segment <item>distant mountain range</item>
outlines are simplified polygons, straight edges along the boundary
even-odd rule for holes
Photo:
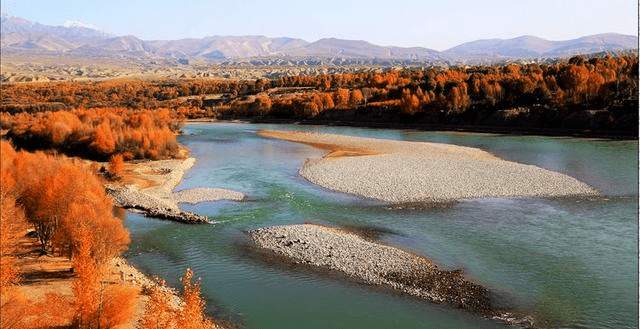
[[[64,26],[52,26],[36,23],[22,18],[3,15],[1,19],[1,46],[3,55],[31,54],[76,56],[102,58],[126,58],[144,60],[171,60],[186,63],[190,61],[241,62],[272,65],[280,63],[329,64],[372,63],[386,64],[412,63],[474,64],[514,60],[555,58],[583,54],[626,51],[638,48],[638,37],[611,33],[594,35],[566,41],[551,41],[532,36],[523,36],[511,39],[493,39],[473,41],[442,51],[419,47],[407,48],[378,46],[365,41],[333,39],[322,39],[311,43],[301,39],[285,38],[270,38],[262,36],[214,36],[197,39],[163,40],[142,40],[132,36],[115,36],[96,30],[81,22],[66,22]]]
[[[537,57],[541,56],[556,57],[560,57],[578,54],[588,54],[602,52],[607,52],[633,49],[638,47],[638,37],[634,36],[611,33],[606,33],[564,41],[551,41],[533,36],[523,36],[507,40],[497,39],[481,40],[465,43],[447,50],[446,53],[461,55],[488,56],[519,57]]]

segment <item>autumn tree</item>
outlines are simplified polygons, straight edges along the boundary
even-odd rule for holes
[[[191,269],[186,269],[185,273],[182,279],[183,291],[181,295],[182,304],[179,307],[172,305],[173,295],[169,290],[164,288],[164,281],[160,279],[156,279],[156,284],[150,290],[149,298],[145,306],[145,312],[144,316],[139,323],[140,328],[145,329],[174,328],[197,329],[208,329],[219,328],[214,322],[205,315],[205,302],[201,296],[200,283],[199,279],[193,282],[193,273]]]
[[[75,271],[79,278],[73,282],[73,290],[75,298],[75,302],[76,314],[75,323],[78,328],[90,328],[98,326],[98,307],[100,303],[100,269],[98,264],[91,254],[91,250],[94,243],[92,240],[93,236],[89,228],[80,220],[77,229],[78,233],[81,237],[78,243],[73,263]]]
[[[100,328],[116,328],[119,326],[129,323],[135,314],[138,294],[138,288],[134,287],[115,284],[105,287],[101,297],[101,301],[99,309],[99,318]]]
[[[65,198],[69,195],[57,193],[63,192],[64,186],[73,181],[66,178],[60,170],[64,161],[55,161],[52,157],[40,152],[36,153],[19,152],[14,160],[13,173],[17,188],[17,201],[24,206],[28,221],[34,227],[41,246],[42,252],[46,253],[51,247],[51,243],[61,216],[63,216]]]
[[[111,154],[115,150],[116,144],[115,140],[112,133],[108,122],[104,122],[96,127],[94,134],[94,141],[90,146],[95,149],[102,154]]]
[[[16,152],[8,142],[4,141],[0,141],[0,154],[1,158],[0,171],[0,289],[4,289],[18,282],[18,273],[15,263],[15,255],[18,249],[18,242],[26,232],[27,225],[23,209],[16,204],[15,191],[16,182],[9,167],[15,158]]]
[[[359,89],[355,89],[351,91],[350,100],[350,105],[353,106],[357,106],[363,103],[364,99],[364,97],[361,90]]]
[[[78,278],[73,284],[73,290],[75,298],[76,317],[75,322],[79,328],[109,327],[124,323],[133,316],[137,294],[137,290],[127,287],[112,285],[106,287],[101,282],[107,260],[122,251],[124,243],[128,242],[128,234],[121,238],[105,237],[105,235],[122,234],[116,228],[115,232],[111,227],[117,226],[117,222],[108,222],[108,216],[102,220],[96,220],[100,216],[95,212],[97,207],[74,204],[68,215],[77,222],[72,229],[74,255],[73,262]]]
[[[121,154],[115,154],[110,157],[108,170],[113,176],[118,177],[121,175],[124,169],[124,156]]]
[[[348,107],[350,95],[349,89],[343,88],[338,88],[335,93],[335,106],[338,108],[344,108]]]
[[[326,93],[322,93],[321,98],[322,103],[324,108],[327,109],[333,109],[335,106],[331,93],[330,93],[324,92]]]
[[[170,302],[174,296],[167,290],[162,288],[164,285],[164,281],[156,278],[157,284],[151,287],[149,298],[145,305],[145,310],[144,317],[140,320],[139,325],[141,329],[151,329],[172,328],[176,324],[175,310],[171,307]]]
[[[26,233],[27,225],[23,211],[16,203],[15,197],[9,193],[9,191],[3,187],[0,191],[0,289],[4,289],[18,283],[19,275],[16,265],[16,253],[18,250],[19,241]]]
[[[402,93],[401,105],[403,113],[413,113],[417,112],[418,109],[420,104],[418,97],[416,95],[412,94],[410,90],[405,88]]]
[[[0,315],[0,327],[5,328],[27,328],[23,322],[24,315],[28,309],[25,298],[17,285],[19,282],[19,272],[16,263],[16,253],[19,239],[26,233],[26,224],[23,211],[20,207],[16,205],[15,199],[9,190],[6,174],[2,174],[2,186],[0,190]]]
[[[268,95],[264,94],[263,94],[256,96],[254,104],[255,104],[255,111],[260,114],[264,114],[269,112],[270,111],[272,106],[272,102]]]
[[[200,279],[196,280],[196,283],[192,282],[193,277],[193,273],[191,269],[187,268],[182,279],[183,289],[182,299],[184,303],[177,317],[177,328],[194,329],[199,329],[214,328],[214,323],[206,317],[204,313],[205,307],[205,302],[200,295]]]

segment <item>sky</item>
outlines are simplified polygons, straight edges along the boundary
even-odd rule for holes
[[[168,40],[219,35],[224,36],[260,35],[271,37],[286,37],[299,38],[311,42],[330,37],[353,40],[364,40],[381,46],[424,47],[442,51],[469,41],[498,38],[507,39],[525,35],[531,35],[554,41],[565,40],[601,33],[615,33],[638,35],[638,0],[479,0],[446,0],[430,1],[410,0],[362,1],[340,0],[309,1],[271,0],[256,1],[244,0],[205,1],[199,0],[100,0],[96,1],[76,0],[22,1],[2,0],[2,12],[8,15],[20,17],[44,24],[58,26],[69,20],[81,21],[102,31],[118,35],[132,35],[144,40]]]

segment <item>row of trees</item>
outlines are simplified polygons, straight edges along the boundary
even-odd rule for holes
[[[136,159],[157,159],[177,156],[179,149],[175,136],[181,123],[171,111],[166,109],[154,110],[133,110],[122,108],[104,108],[87,110],[80,106],[77,110],[67,111],[45,112],[32,114],[24,112],[13,115],[6,113],[0,114],[2,122],[2,128],[8,130],[8,136],[18,145],[27,149],[54,149],[70,155],[81,155],[82,157],[104,161],[117,154],[121,154],[125,160]]]
[[[442,111],[460,113],[471,110],[475,107],[494,107],[503,108],[541,104],[560,109],[576,104],[584,104],[593,107],[604,107],[618,101],[636,96],[638,88],[638,59],[633,57],[605,58],[593,58],[589,60],[583,57],[574,57],[569,62],[551,65],[521,65],[513,64],[502,67],[479,67],[467,68],[390,71],[385,73],[364,75],[345,74],[331,78],[323,76],[316,79],[325,82],[327,86],[346,85],[352,93],[350,98],[341,87],[335,88],[332,96],[335,107],[324,102],[324,109],[340,109],[357,107],[366,104],[372,107],[383,106],[399,109],[406,113],[412,113],[430,111]],[[278,95],[271,99],[274,112],[280,110],[287,105],[278,99],[283,96]],[[305,100],[318,94],[318,90],[297,93],[298,98]]]
[[[605,101],[619,93],[627,93],[627,97],[632,96],[630,88],[637,88],[638,58],[631,56],[586,58],[582,56],[577,56],[566,62],[549,65],[528,64],[524,65],[514,64],[502,66],[462,67],[447,69],[412,69],[311,76],[290,76],[272,80],[263,79],[251,80],[212,80],[206,79],[169,81],[125,80],[114,80],[99,82],[57,82],[22,84],[7,84],[2,91],[2,109],[6,112],[34,112],[44,104],[50,104],[54,110],[63,106],[69,109],[83,105],[88,108],[105,107],[125,107],[131,109],[155,109],[163,107],[177,110],[182,106],[203,106],[200,96],[218,94],[226,94],[229,101],[237,97],[253,95],[280,89],[273,95],[276,99],[283,89],[290,88],[293,94],[299,94],[299,88],[307,88],[312,92],[327,92],[340,93],[340,89],[359,90],[367,98],[373,96],[379,101],[394,99],[399,100],[405,87],[420,99],[418,88],[428,97],[420,101],[425,105],[435,101],[443,102],[446,107],[459,110],[478,102],[496,102],[507,99],[511,102],[530,100],[550,100],[560,106],[572,103],[594,103]],[[345,104],[335,103],[339,108]]]
[[[483,124],[484,119],[502,111],[516,108],[539,109],[549,113],[542,122],[557,120],[556,114],[565,117],[573,112],[610,111],[607,121],[628,120],[637,115],[632,99],[637,103],[638,85],[638,58],[633,56],[587,58],[582,56],[577,56],[566,62],[546,65],[535,64],[495,66],[461,67],[446,69],[431,68],[421,69],[397,69],[314,76],[290,76],[277,79],[237,80],[211,80],[207,79],[167,81],[119,80],[100,82],[62,82],[19,84],[9,84],[2,89],[2,111],[8,113],[68,110],[83,106],[88,109],[103,108],[126,108],[130,110],[152,110],[168,108],[176,118],[276,117],[283,118],[325,118],[322,113],[355,110],[360,112],[358,121],[373,119],[381,112],[395,112],[410,121],[427,116],[432,123],[461,122],[465,124]]]
[[[74,159],[37,152],[16,151],[8,141],[0,141],[0,212],[0,328],[64,327],[83,328],[114,328],[132,321],[139,292],[139,288],[119,283],[106,283],[107,263],[126,249],[130,240],[122,220],[114,215],[112,201],[105,195],[103,183],[95,173],[96,169]],[[40,244],[41,253],[68,257],[72,260],[74,273],[77,277],[72,284],[73,296],[51,293],[38,301],[30,301],[22,294],[17,256],[22,252],[18,246],[29,229],[35,232]],[[192,273],[189,269],[184,276],[183,307],[166,306],[163,312],[157,311],[158,303],[167,303],[167,300],[158,300],[159,288],[152,291],[146,314],[140,323],[143,328],[169,328],[160,324],[160,320],[175,324],[177,328],[211,328],[215,325],[204,317],[204,301],[200,298],[199,282],[192,283]]]

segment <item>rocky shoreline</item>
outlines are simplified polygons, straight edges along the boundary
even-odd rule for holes
[[[169,207],[161,200],[139,190],[134,186],[116,187],[118,186],[106,186],[106,192],[113,200],[116,206],[126,209],[138,211],[149,217],[168,220],[190,224],[196,224],[213,223],[208,217],[189,212],[183,211],[178,208]]]
[[[181,210],[177,204],[182,203],[195,203],[222,200],[242,201],[246,198],[243,193],[217,188],[197,188],[175,192],[172,191],[180,182],[186,170],[192,167],[195,161],[192,157],[184,160],[169,160],[155,161],[135,164],[131,170],[133,174],[155,182],[151,187],[141,188],[133,184],[119,185],[105,185],[106,193],[112,198],[114,205],[122,208],[135,210],[144,214],[145,216],[190,224],[196,224],[213,223],[208,217]]]
[[[285,263],[306,265],[317,271],[328,271],[343,274],[350,278],[375,286],[388,287],[405,294],[438,304],[446,304],[514,325],[526,328],[535,328],[535,320],[531,317],[495,307],[488,289],[467,279],[461,270],[447,271],[439,269],[437,265],[427,259],[391,246],[385,245],[371,239],[364,238],[351,230],[312,224],[301,224],[257,229],[248,232],[249,236],[256,247],[271,254]]]

